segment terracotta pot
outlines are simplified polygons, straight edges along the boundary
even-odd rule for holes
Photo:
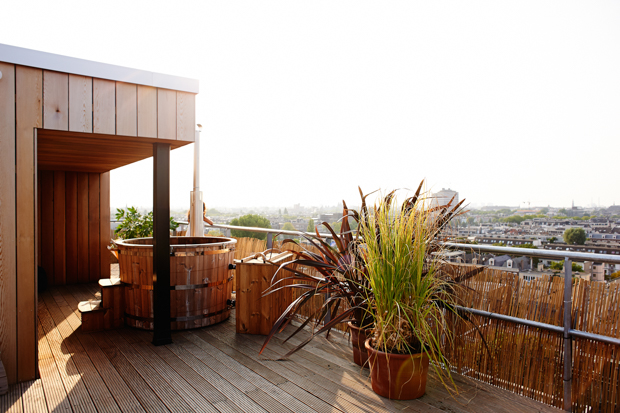
[[[421,353],[410,355],[392,354],[383,352],[376,350],[370,346],[370,339],[365,340],[365,347],[368,353],[371,373],[371,380],[373,391],[379,395],[387,398],[401,400],[408,400],[418,398],[424,395],[427,379],[429,363],[429,358],[425,353]]]
[[[366,331],[355,326],[351,322],[347,322],[351,332],[351,339],[353,351],[353,358],[355,363],[360,366],[364,367],[367,363],[368,358],[368,354],[365,347],[365,341],[367,340]]]

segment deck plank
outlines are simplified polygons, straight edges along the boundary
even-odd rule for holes
[[[201,349],[210,355],[224,366],[243,377],[258,388],[261,389],[275,399],[280,401],[291,409],[296,412],[307,412],[309,413],[316,412],[316,410],[300,401],[291,395],[283,391],[275,385],[251,370],[232,359],[217,349],[201,339],[196,335],[187,332],[184,337]]]
[[[331,405],[344,412],[366,412],[383,411],[380,407],[368,402],[362,398],[356,398],[350,395],[350,391],[348,388],[332,383],[328,386],[323,387],[313,380],[316,375],[291,361],[276,361],[278,354],[271,358],[269,352],[264,356],[257,357],[258,351],[257,347],[248,346],[245,344],[252,344],[245,340],[241,340],[236,337],[229,337],[221,331],[214,331],[206,330],[208,334],[222,341],[223,345],[230,346],[241,352],[249,357],[256,357],[255,360],[290,381]]]
[[[91,412],[95,413],[96,409],[94,405],[78,370],[73,361],[68,345],[68,340],[64,339],[50,312],[50,307],[47,305],[51,298],[48,293],[44,293],[47,299],[46,306],[39,311],[39,317],[58,368],[61,380],[67,392],[67,396],[74,412]],[[51,311],[58,314],[60,310],[57,307]]]
[[[53,287],[39,297],[38,342],[41,379],[23,383],[11,387],[8,394],[0,396],[0,412],[22,413],[26,411],[83,412],[183,412],[198,411],[228,413],[250,412],[357,413],[410,411],[432,413],[447,411],[455,413],[472,412],[551,412],[557,410],[533,400],[464,376],[455,375],[454,379],[459,389],[459,395],[451,395],[442,385],[434,373],[430,373],[426,393],[422,398],[411,401],[392,401],[377,396],[371,389],[367,371],[352,363],[350,344],[344,334],[335,331],[328,340],[323,336],[317,337],[287,361],[278,360],[292,348],[310,336],[310,331],[304,330],[285,343],[284,339],[294,330],[291,326],[273,339],[262,355],[257,355],[265,337],[236,334],[233,314],[229,320],[207,328],[173,333],[173,344],[156,347],[151,344],[152,332],[128,328],[95,333],[82,332],[77,302],[94,299],[99,290],[95,283]]]
[[[25,413],[40,413],[48,410],[41,380],[32,380],[20,383],[22,390],[23,409]]]
[[[138,352],[130,346],[128,342],[116,331],[104,333],[143,379],[164,404],[170,412],[182,412],[193,411],[187,403],[170,385],[164,377],[160,376]]]
[[[53,358],[39,360],[39,369],[45,397],[49,411],[58,412],[70,412],[72,411],[68,396],[63,384],[58,368]]]
[[[237,350],[224,344],[208,334],[203,329],[194,333],[202,340],[229,358],[228,365],[230,368],[237,369],[240,374],[251,375],[257,375],[272,385],[263,387],[270,388],[274,386],[285,391],[316,411],[323,412],[329,412],[333,411],[333,407],[329,404],[266,367]]]
[[[85,350],[94,366],[100,374],[102,379],[108,388],[122,412],[132,412],[136,413],[145,411],[139,401],[126,384],[121,376],[101,349],[90,334],[86,334],[78,332],[78,337]]]
[[[189,406],[196,411],[217,413],[217,409],[195,388],[189,383],[165,361],[161,358],[151,349],[155,346],[141,342],[131,345],[149,364],[161,377],[165,379],[174,390],[186,401]]]
[[[228,400],[225,395],[207,381],[189,366],[180,359],[171,351],[165,346],[150,348],[154,352],[173,369],[195,388],[207,401],[214,405],[220,402]],[[134,345],[142,345],[139,343]]]
[[[193,354],[187,351],[187,348],[176,344],[166,346],[189,366],[212,385],[221,391],[229,399],[242,410],[248,412],[266,412],[266,410],[256,403],[244,393],[216,373],[203,363]]]
[[[0,396],[0,411],[10,413],[23,413],[23,408],[22,391],[21,384],[10,385],[8,393],[4,395]]]
[[[81,380],[87,389],[88,394],[96,403],[96,410],[100,413],[120,413],[121,411],[114,398],[105,384],[98,371],[89,358],[84,349],[75,332],[79,327],[81,323],[79,319],[74,312],[69,306],[57,289],[52,289],[49,294],[44,294],[43,298],[47,306],[51,310],[54,321],[63,325],[61,333],[71,354],[70,359],[73,364],[79,373]]]
[[[135,370],[129,362],[117,348],[113,346],[107,346],[101,348],[104,353],[110,362],[115,368],[124,381],[143,407],[148,412],[169,412],[165,405],[137,371]]]
[[[348,379],[346,374],[340,370],[323,369],[315,365],[298,355],[294,355],[287,361],[277,361],[288,351],[279,347],[275,341],[274,344],[267,347],[263,353],[264,357],[270,359],[270,365],[279,364],[310,380],[315,384],[313,393],[317,392],[319,388],[343,398],[365,412],[369,405],[376,411],[381,412],[400,410],[394,407],[394,403],[377,395],[369,388],[370,383],[365,387],[366,378],[361,376],[356,377],[349,375],[353,380]],[[257,356],[262,344],[262,336],[243,335],[243,344],[246,348],[247,354]],[[237,340],[234,330],[224,325],[219,325],[218,334],[231,340]],[[349,409],[354,408],[349,405]]]

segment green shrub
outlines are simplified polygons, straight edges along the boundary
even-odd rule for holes
[[[143,215],[134,207],[128,207],[126,210],[117,208],[116,220],[122,221],[115,230],[114,235],[122,239],[125,239],[151,237],[153,233],[153,211],[149,211],[147,214]],[[178,228],[179,224],[170,217],[170,230],[175,230]]]

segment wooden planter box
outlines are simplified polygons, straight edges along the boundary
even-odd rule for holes
[[[292,288],[286,288],[263,298],[263,293],[271,284],[272,279],[278,267],[265,262],[263,257],[256,258],[252,256],[239,260],[235,260],[236,268],[236,332],[239,333],[267,335],[279,317],[293,300]],[[265,257],[270,261],[280,265],[285,262],[292,260],[294,254],[286,253],[266,253]],[[274,281],[289,277],[294,274],[284,270],[279,272]],[[292,281],[287,281],[286,284],[292,284]],[[285,285],[283,282],[277,285]]]

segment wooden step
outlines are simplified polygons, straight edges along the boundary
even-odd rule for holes
[[[103,312],[106,310],[101,306],[102,301],[100,300],[90,300],[86,301],[81,301],[78,305],[78,309],[82,314],[86,313],[99,312]]]
[[[122,284],[119,278],[107,278],[105,279],[100,279],[98,282],[100,287],[103,288],[119,286],[123,285]]]
[[[78,309],[81,313],[82,325],[82,331],[87,332],[98,331],[104,329],[104,318],[106,311],[101,305],[101,300],[91,300],[87,301],[83,301],[78,304]]]
[[[104,316],[104,329],[112,329],[124,327],[125,295],[125,285],[121,283],[120,278],[109,278],[107,279],[100,279],[99,284],[102,294],[102,307],[107,310],[108,310]]]

